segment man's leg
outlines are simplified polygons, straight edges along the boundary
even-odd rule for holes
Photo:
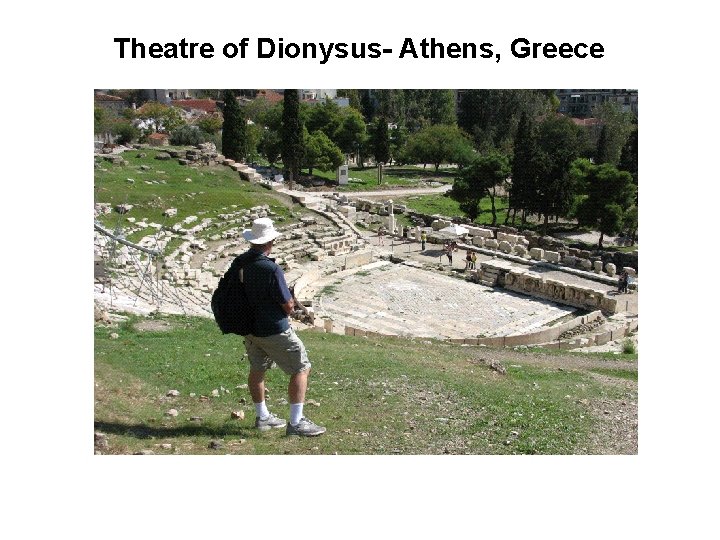
[[[288,392],[290,403],[300,403],[304,402],[308,378],[311,369],[307,369],[291,376],[289,381]]]
[[[293,374],[290,378],[288,389],[288,394],[290,405],[290,424],[295,425],[299,422],[303,415],[302,415],[308,378],[310,370],[309,368],[298,373]]]
[[[286,435],[308,436],[317,436],[323,434],[326,430],[325,428],[316,424],[304,417],[303,412],[304,401],[310,369],[308,368],[291,376],[288,388],[288,394],[290,402],[290,416],[286,431]]]
[[[265,388],[264,381],[265,371],[253,371],[251,367],[248,377],[248,385],[251,396],[254,403],[258,404],[265,401]]]
[[[265,400],[265,371],[270,368],[272,362],[269,360],[267,352],[262,348],[258,338],[248,335],[245,339],[245,346],[250,364],[248,379],[248,386],[255,408],[256,416],[255,427],[262,431],[264,431],[274,428],[281,428],[286,426],[286,422],[269,412]]]

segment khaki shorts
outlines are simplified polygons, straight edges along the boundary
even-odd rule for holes
[[[264,337],[249,335],[245,336],[245,345],[252,371],[265,371],[269,369],[274,361],[286,374],[292,375],[306,370],[311,367],[304,345],[292,328],[281,333]]]

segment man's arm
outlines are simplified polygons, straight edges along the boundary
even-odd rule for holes
[[[282,308],[286,314],[286,315],[290,315],[293,311],[294,307],[294,301],[292,297],[289,301],[281,305]]]
[[[285,279],[284,274],[280,268],[281,267],[276,267],[275,276],[276,285],[277,287],[275,291],[276,299],[286,315],[290,315],[293,311],[295,303],[291,292],[288,288]]]

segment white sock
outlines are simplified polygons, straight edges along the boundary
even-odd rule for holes
[[[303,409],[303,403],[298,403],[296,404],[290,404],[290,419],[289,421],[291,425],[297,425],[302,417]]]
[[[264,400],[263,401],[259,403],[255,403],[256,415],[258,418],[262,419],[266,418],[269,414],[269,413]]]

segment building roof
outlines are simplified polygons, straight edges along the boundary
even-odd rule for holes
[[[259,98],[264,98],[272,103],[277,103],[284,100],[284,96],[283,95],[273,90],[268,90],[262,89],[264,90],[258,90],[256,97]]]
[[[172,105],[188,111],[193,110],[201,110],[209,114],[213,113],[217,111],[217,101],[210,99],[182,99],[180,100],[173,100]]]
[[[154,139],[156,140],[169,138],[169,135],[164,133],[156,133],[156,132],[148,135],[148,139]]]
[[[116,96],[111,95],[102,93],[95,93],[94,97],[95,101],[115,102],[124,101],[123,98]]]
[[[596,118],[590,117],[592,118],[579,118],[571,117],[571,119],[575,125],[586,127],[594,126],[599,124],[600,120]]]

